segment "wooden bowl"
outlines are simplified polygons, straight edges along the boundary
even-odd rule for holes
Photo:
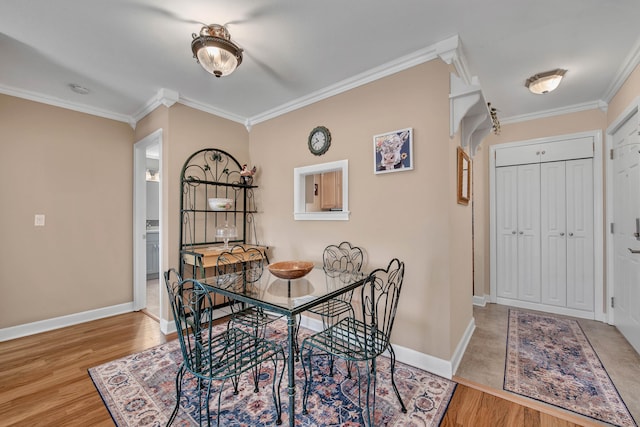
[[[283,261],[270,264],[268,267],[269,271],[275,276],[282,279],[295,279],[303,277],[313,269],[315,263],[307,261]]]

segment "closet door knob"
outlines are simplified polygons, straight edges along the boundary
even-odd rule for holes
[[[540,153],[544,155],[544,154],[547,152],[543,150],[543,151]]]
[[[516,233],[516,231],[512,231],[512,234],[515,235]]]
[[[572,237],[573,235],[572,231],[571,233],[570,231],[569,236]]]
[[[561,231],[560,236],[564,236],[565,234],[566,233],[562,232]]]
[[[520,231],[519,234],[522,235],[523,235],[523,231]]]

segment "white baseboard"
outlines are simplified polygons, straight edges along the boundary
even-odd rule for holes
[[[457,346],[452,358],[452,376],[456,372],[465,352],[475,330],[475,319],[472,317],[462,337]]]
[[[472,298],[472,301],[473,305],[478,306],[484,307],[489,300],[489,295],[479,296],[474,295]]]
[[[475,328],[473,317],[462,339],[458,345],[451,361],[444,360],[415,350],[394,344],[392,344],[397,360],[408,365],[427,371],[445,378],[451,379],[468,343]],[[318,319],[302,316],[301,322],[301,326],[309,329],[315,332],[322,330],[323,326],[322,321]]]
[[[177,329],[174,320],[167,320],[161,317],[160,322],[160,329],[163,334],[166,335],[177,332]]]
[[[0,342],[35,334],[69,326],[133,311],[133,302],[78,313],[12,327],[0,329]],[[475,327],[474,319],[472,318],[450,361],[442,359],[401,346],[392,344],[398,361],[424,370],[446,378],[451,379],[464,353]],[[301,326],[316,332],[322,330],[323,325],[321,320],[302,315]],[[160,319],[160,330],[166,335],[177,331],[173,320]]]
[[[514,307],[533,310],[541,311],[549,313],[557,314],[592,320],[596,320],[594,311],[586,311],[580,310],[537,303],[533,303],[529,302],[498,297],[497,299],[497,303],[503,305],[508,305]]]
[[[133,311],[133,302],[129,302],[123,304],[86,311],[35,322],[0,329],[0,342],[48,331],[78,324],[90,321],[108,317]]]

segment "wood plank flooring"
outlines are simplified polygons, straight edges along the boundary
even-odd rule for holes
[[[113,426],[112,420],[88,374],[88,368],[161,344],[176,337],[162,335],[159,330],[158,323],[141,312],[135,312],[94,321],[66,328],[0,343],[0,426]],[[478,427],[485,426],[570,427],[588,424],[569,422],[563,414],[554,415],[552,410],[522,405],[474,384],[459,384],[441,426],[446,427],[473,426]]]

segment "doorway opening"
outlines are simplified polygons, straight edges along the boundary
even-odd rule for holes
[[[161,291],[162,279],[161,275],[162,267],[162,204],[161,200],[162,164],[162,130],[158,130],[134,144],[134,266],[134,309],[143,311],[151,317],[160,322],[162,310],[163,295]]]

